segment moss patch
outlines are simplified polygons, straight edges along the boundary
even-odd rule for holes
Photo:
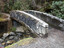
[[[0,14],[0,21],[4,21],[9,17],[4,14]]]
[[[30,38],[26,38],[19,41],[18,42],[11,45],[4,47],[7,48],[15,48],[16,46],[20,46],[29,44],[34,42],[36,40],[31,37]]]
[[[0,17],[0,21],[5,21],[5,19],[1,18]]]
[[[15,32],[13,31],[16,31],[16,29],[17,28],[13,27],[12,26],[11,31]]]

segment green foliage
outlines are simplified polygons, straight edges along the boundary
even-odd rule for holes
[[[22,5],[20,1],[16,1],[13,6],[12,8],[17,10],[20,9],[21,9],[21,5]]]
[[[57,17],[64,19],[64,1],[52,1],[52,2],[47,2],[47,1],[43,5],[42,8],[40,9],[40,11],[43,11],[54,15],[54,16],[57,16]],[[47,11],[48,11],[48,12]]]
[[[4,7],[4,12],[8,12],[7,13],[11,10],[12,10],[13,5],[13,1],[11,0],[9,0],[8,4],[6,1]]]
[[[26,10],[31,8],[28,6],[31,6],[27,3],[31,1],[27,0],[24,0],[26,1],[20,0],[19,1],[17,0],[14,4],[13,9],[20,10]]]
[[[8,4],[6,1],[4,8],[4,12],[10,13],[9,12],[9,11],[14,10],[29,10],[30,8],[30,4],[28,3],[32,0],[16,0],[13,4],[13,1],[11,0],[9,0]]]
[[[43,5],[41,9],[40,7],[40,11],[44,11],[45,13],[46,10],[51,8],[50,3],[46,1]]]
[[[64,1],[53,1],[51,7],[53,10],[51,11],[51,15],[52,14],[60,18],[64,19]]]
[[[17,28],[13,27],[12,26],[11,31],[16,31],[16,29]]]

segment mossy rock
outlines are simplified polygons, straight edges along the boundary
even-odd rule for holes
[[[7,19],[1,18],[0,17],[0,21],[5,21]]]
[[[6,21],[7,19],[9,17],[4,14],[0,13],[0,21]]]
[[[34,42],[36,40],[34,38],[30,37],[31,38],[26,38],[19,41],[18,42],[11,45],[4,47],[7,48],[15,48],[16,46],[20,46],[29,44]]]

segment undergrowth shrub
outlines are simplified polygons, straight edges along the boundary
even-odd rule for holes
[[[53,10],[51,11],[51,15],[52,14],[60,18],[64,19],[64,1],[53,1],[51,5],[51,7]]]
[[[16,27],[12,27],[11,30],[12,31],[16,31]]]
[[[30,4],[29,4],[31,0],[16,0],[13,4],[13,1],[11,0],[9,0],[8,4],[7,2],[5,2],[4,11],[5,12],[9,13],[9,11],[14,10],[29,10],[30,8]]]
[[[42,7],[39,11],[41,11],[49,13],[60,18],[64,19],[64,1],[53,1],[51,2],[45,2]]]

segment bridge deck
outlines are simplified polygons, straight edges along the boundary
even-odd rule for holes
[[[36,40],[36,42],[29,44],[21,46],[14,45],[14,48],[64,48],[64,32],[53,28],[50,28],[49,31],[49,36],[46,38],[35,38]],[[11,46],[10,48],[12,48]],[[21,44],[22,44],[22,43],[21,42]]]

